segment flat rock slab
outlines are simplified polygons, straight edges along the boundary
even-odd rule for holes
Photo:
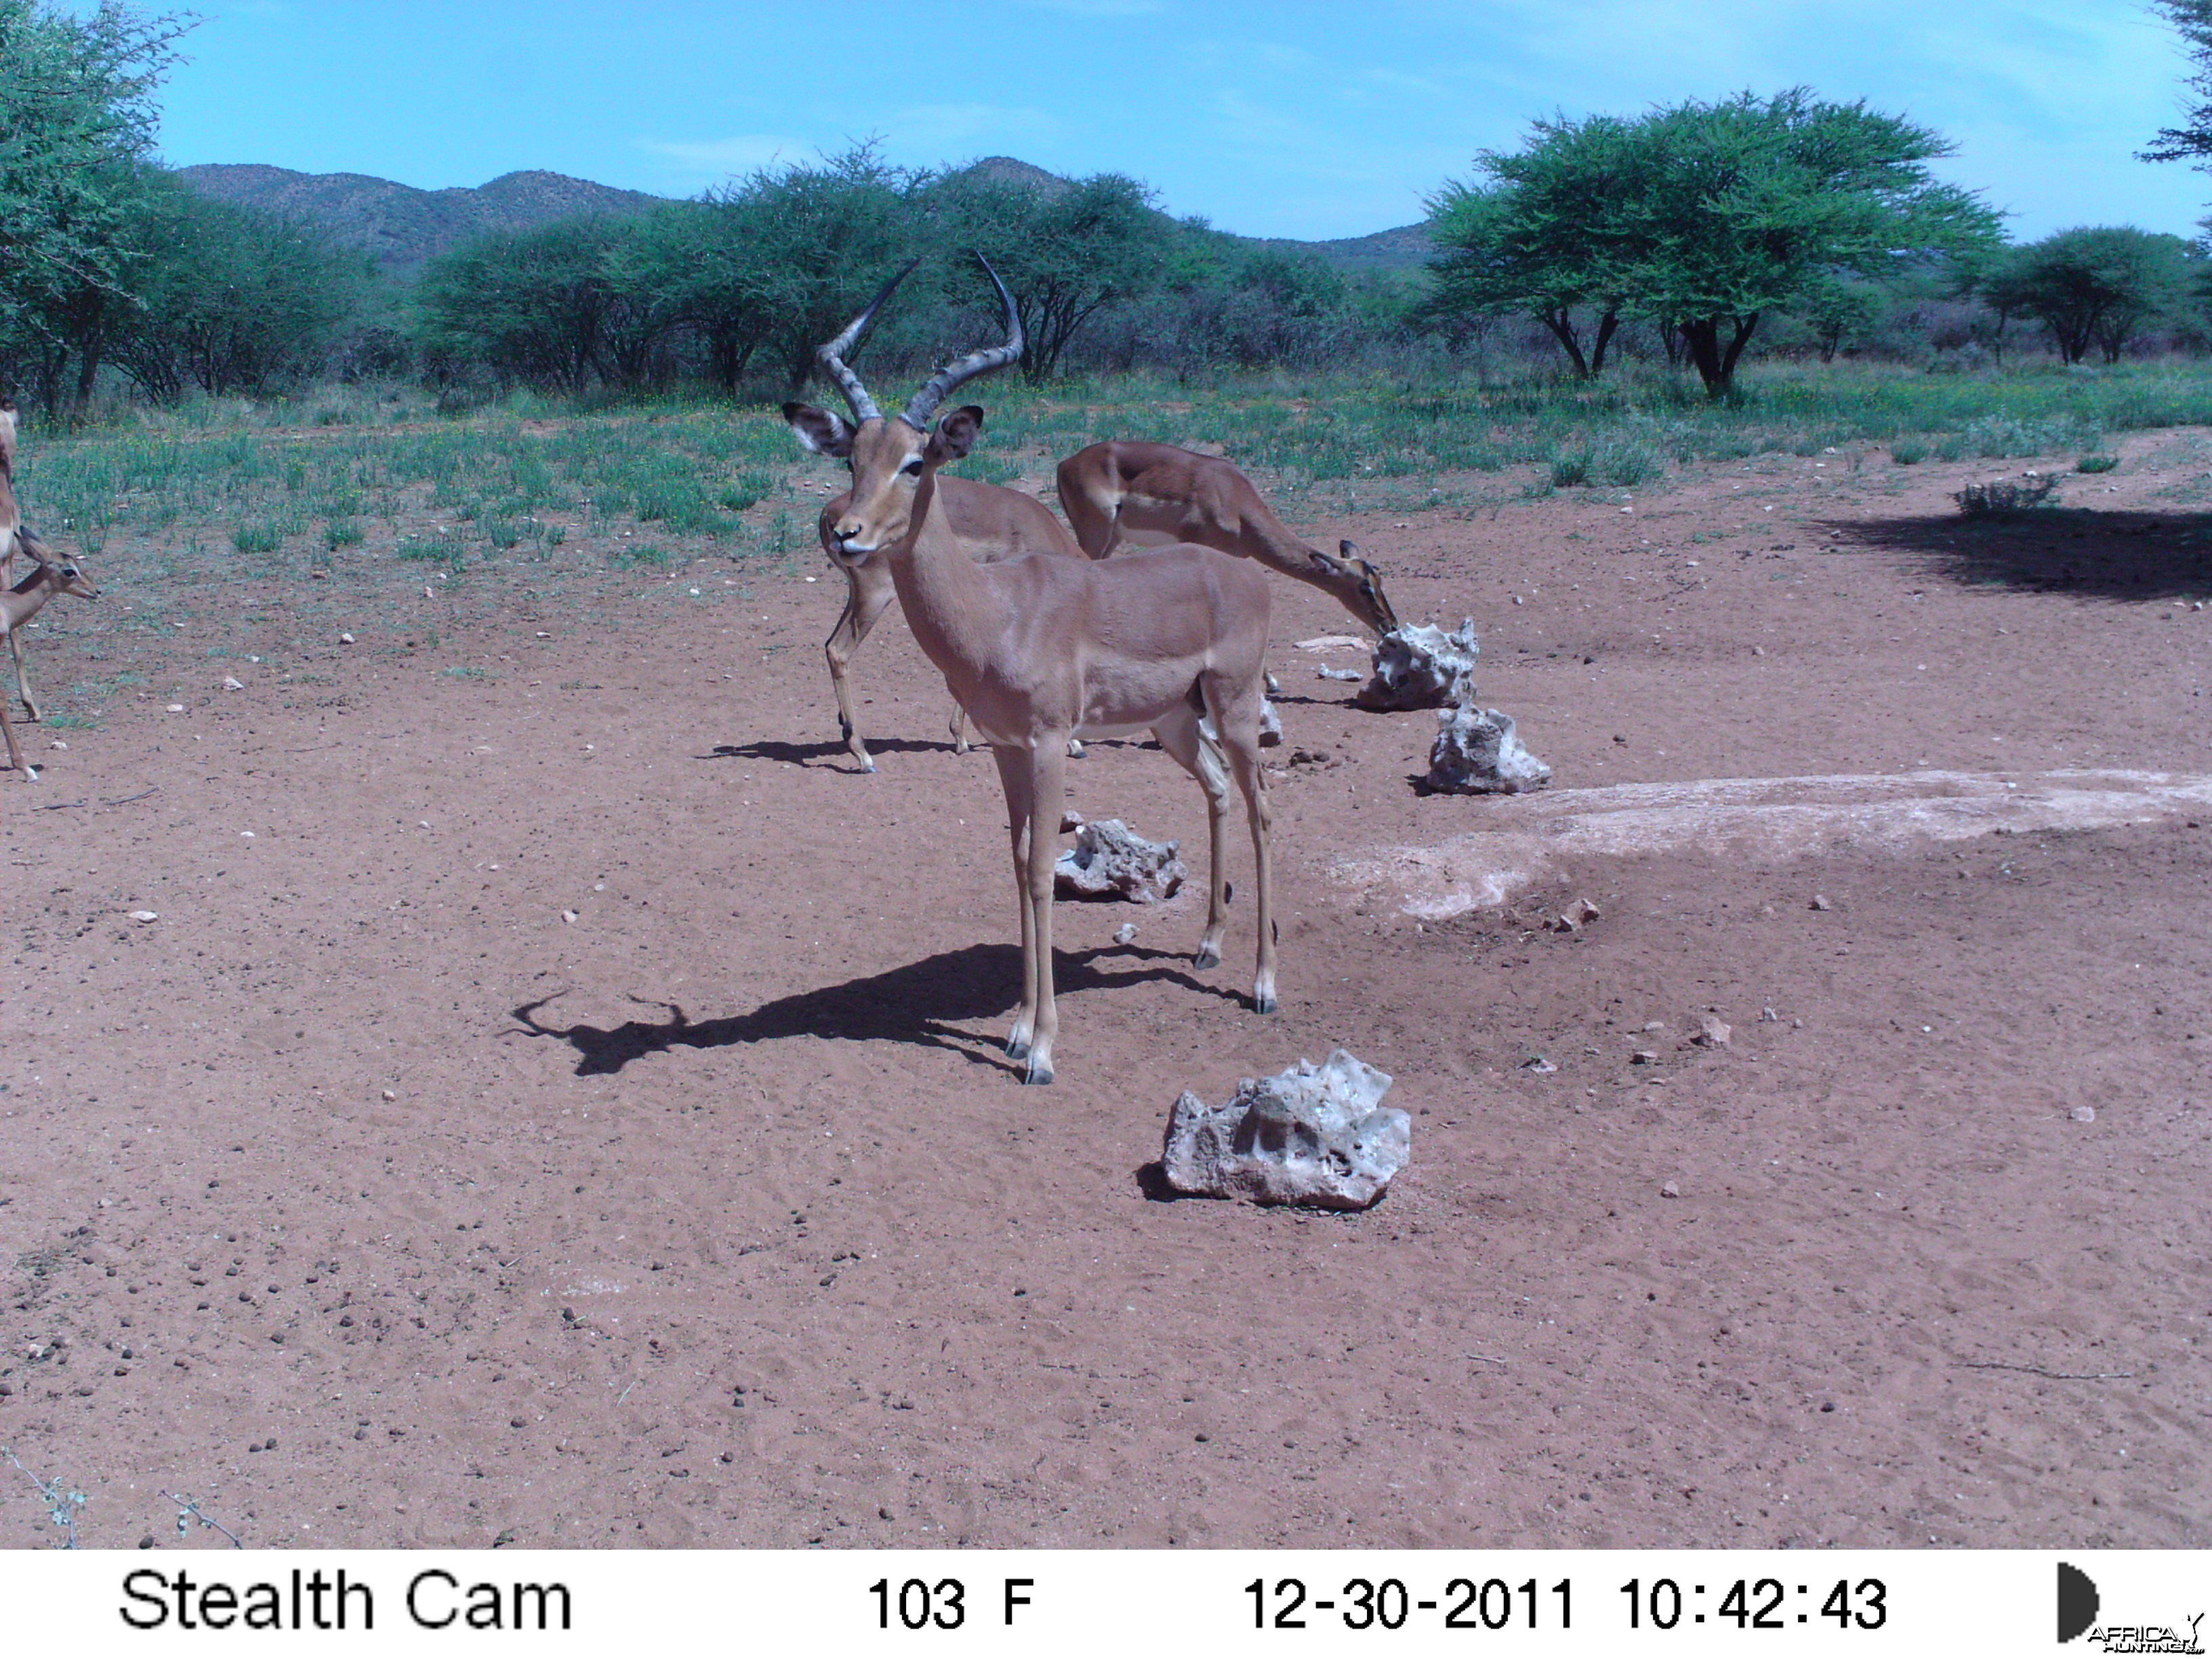
[[[1121,899],[1137,903],[1159,903],[1172,896],[1186,880],[1188,872],[1178,855],[1178,842],[1152,842],[1130,830],[1121,820],[1075,821],[1076,844],[1060,854],[1054,867],[1055,893],[1061,896],[1098,899]]]
[[[1553,770],[1520,744],[1513,719],[1496,709],[1480,709],[1467,702],[1439,714],[1439,732],[1431,748],[1428,787],[1442,793],[1517,794],[1549,785]]]
[[[1231,1100],[1215,1109],[1186,1090],[1171,1110],[1161,1160],[1168,1184],[1179,1193],[1342,1210],[1364,1210],[1377,1201],[1409,1156],[1411,1122],[1407,1112],[1378,1105],[1393,1079],[1340,1048],[1318,1066],[1304,1060],[1267,1079],[1243,1079]]]
[[[1401,627],[1380,636],[1373,649],[1372,676],[1354,696],[1358,707],[1376,710],[1402,710],[1448,707],[1474,696],[1472,677],[1479,650],[1470,617],[1451,633],[1432,625]]]

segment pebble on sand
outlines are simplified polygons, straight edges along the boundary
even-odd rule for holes
[[[2094,1107],[2084,1104],[2075,1106],[2070,1109],[2069,1115],[2073,1121],[2082,1123],[2094,1122],[2097,1117]]]
[[[129,913],[131,919],[142,924],[149,924],[159,920],[158,913],[146,909],[140,909]]]

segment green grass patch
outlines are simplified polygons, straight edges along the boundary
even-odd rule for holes
[[[2076,462],[2075,471],[2085,474],[2099,474],[2110,472],[2115,470],[2119,463],[2117,455],[2106,453],[2082,454]]]

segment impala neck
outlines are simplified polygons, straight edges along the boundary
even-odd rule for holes
[[[960,679],[962,670],[980,666],[987,660],[990,642],[1004,634],[1006,601],[956,538],[937,490],[936,469],[930,468],[918,484],[906,539],[887,550],[894,585],[909,628],[926,654],[947,678]]]

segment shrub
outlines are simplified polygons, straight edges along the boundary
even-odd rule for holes
[[[1928,453],[1925,444],[1913,441],[1899,441],[1891,444],[1890,452],[1894,464],[1907,466],[1917,465],[1924,459]]]
[[[325,526],[325,543],[327,549],[333,552],[343,547],[360,544],[365,538],[359,526],[349,519],[333,519]]]
[[[1592,453],[1591,464],[1607,483],[1623,487],[1635,487],[1661,474],[1664,468],[1656,453],[1646,443],[1623,437],[1610,437],[1601,441]]]
[[[2118,464],[2118,457],[2112,454],[2095,453],[2082,455],[2076,463],[2076,471],[2085,474],[2097,474],[2112,471]]]
[[[1585,485],[1589,483],[1592,465],[1592,452],[1587,446],[1577,451],[1562,452],[1553,458],[1550,469],[1550,480],[1554,488],[1566,488]]]
[[[1970,518],[1996,518],[2014,515],[2039,507],[2056,504],[2057,481],[2053,477],[2030,475],[2020,480],[2001,480],[1981,484],[1970,484],[1954,496],[1964,514]]]
[[[234,528],[232,538],[235,550],[241,554],[264,554],[276,552],[281,547],[283,538],[281,530],[274,523],[260,520],[241,520]]]

